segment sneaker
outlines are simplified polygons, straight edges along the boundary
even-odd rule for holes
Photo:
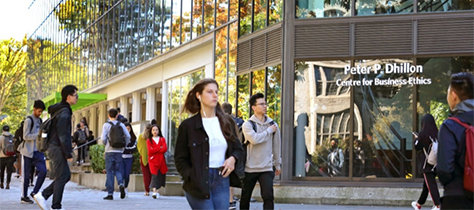
[[[37,193],[36,195],[35,193],[33,197],[37,204],[40,208],[40,209],[45,210],[49,210],[47,206],[45,198],[43,197],[41,193]]]
[[[237,196],[233,196],[233,200],[237,202],[240,200]]]
[[[435,205],[436,206],[433,206],[431,210],[440,210],[440,208]]]
[[[21,199],[21,203],[24,204],[33,204],[34,203],[30,198],[26,197],[22,197]]]
[[[157,197],[157,193],[153,193],[152,196],[155,200]]]
[[[414,209],[415,210],[417,210],[421,209],[421,205],[418,204],[417,201],[413,201],[411,204]]]
[[[32,187],[34,187],[34,184],[32,183],[29,185]]]
[[[149,196],[149,192],[145,192],[144,194],[145,196]]]
[[[256,199],[252,198],[251,197],[250,202],[256,202]]]
[[[10,189],[10,184],[8,182],[5,187],[5,189]]]
[[[120,192],[120,198],[123,199],[124,199],[126,194],[125,193],[125,189],[123,185],[121,185],[119,186]]]
[[[108,195],[102,199],[106,200],[113,200],[113,196],[111,195]]]
[[[236,201],[232,202],[230,202],[229,205],[229,210],[233,210],[236,209]]]
[[[128,192],[126,187],[125,190],[126,197],[128,197]]]

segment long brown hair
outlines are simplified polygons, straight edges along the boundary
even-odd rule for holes
[[[219,85],[214,79],[210,78],[206,78],[197,82],[194,86],[188,93],[186,97],[185,103],[182,109],[182,112],[187,112],[191,114],[197,114],[201,109],[201,105],[200,101],[196,98],[196,93],[202,94],[205,87],[209,84],[215,84],[219,90]],[[232,131],[231,124],[228,119],[226,115],[223,111],[219,102],[218,101],[215,108],[216,114],[218,118],[222,133],[227,141],[233,141],[237,138]]]

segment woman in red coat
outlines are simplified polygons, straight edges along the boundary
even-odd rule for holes
[[[164,154],[167,150],[167,147],[165,139],[162,135],[160,128],[156,125],[152,125],[150,132],[151,132],[150,137],[147,141],[148,155],[148,160],[150,171],[152,175],[151,187],[153,191],[152,197],[155,199],[159,197],[158,188],[165,187],[166,179],[166,174],[168,170],[165,159]]]

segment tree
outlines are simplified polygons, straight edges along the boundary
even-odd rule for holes
[[[15,85],[22,81],[24,82],[26,65],[27,60],[26,45],[26,37],[21,41],[15,41],[14,39],[4,40],[0,41],[0,114],[3,114],[3,109],[13,91],[16,91]]]

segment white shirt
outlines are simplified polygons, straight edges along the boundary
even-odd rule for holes
[[[225,155],[227,148],[227,143],[225,138],[221,130],[219,121],[217,117],[211,118],[202,118],[204,128],[209,138],[209,168],[218,168],[222,166],[225,160]]]
[[[159,135],[158,137],[152,137],[153,141],[157,144],[159,143],[160,139]]]

